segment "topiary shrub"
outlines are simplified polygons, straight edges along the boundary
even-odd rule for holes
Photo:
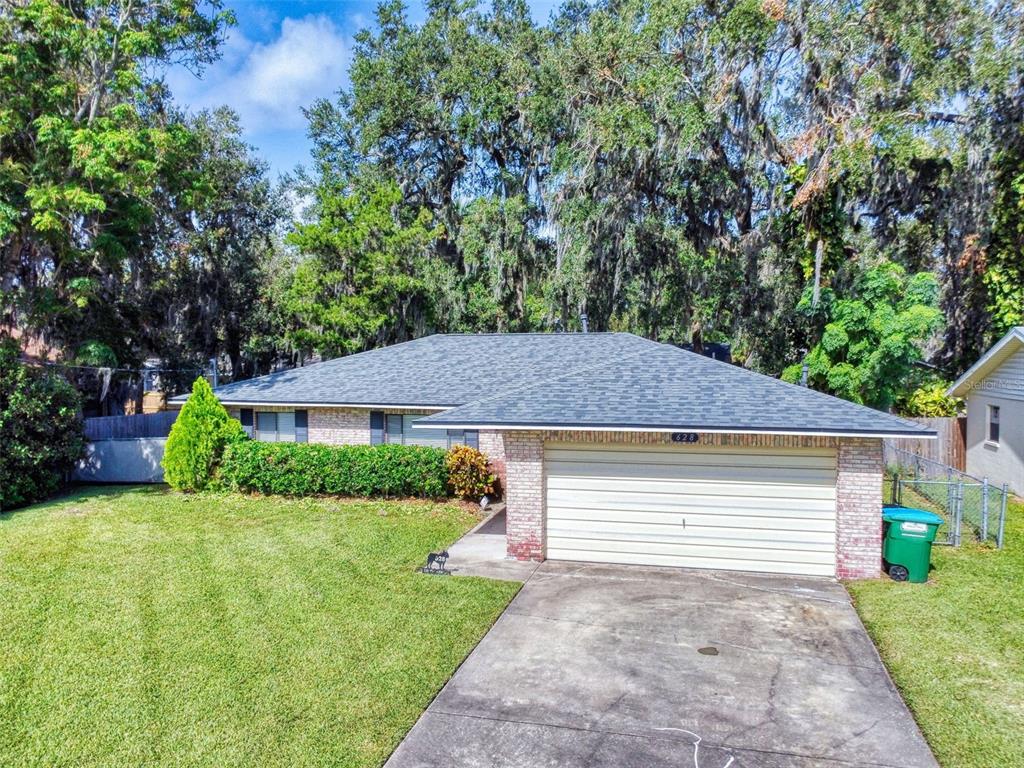
[[[80,399],[75,389],[63,378],[43,369],[27,366],[19,360],[19,345],[12,339],[4,338],[0,340],[0,511],[43,499],[55,492],[83,453],[86,442],[80,412]]]
[[[445,462],[448,473],[448,484],[454,495],[467,499],[479,499],[483,496],[494,494],[497,477],[490,471],[486,456],[478,450],[461,444],[448,451]]]
[[[445,450],[437,448],[388,444],[375,446],[361,445],[336,446],[302,443],[262,443],[255,440],[228,444],[218,471],[218,481],[223,487],[243,491],[300,496],[323,494],[349,496],[368,496],[441,498],[447,495],[447,471],[445,467]]]
[[[231,417],[217,398],[206,380],[200,376],[194,383],[191,395],[172,426],[166,445],[162,462],[166,482],[174,489],[184,491],[197,491],[206,488],[210,482],[227,444],[248,439],[239,422]]]

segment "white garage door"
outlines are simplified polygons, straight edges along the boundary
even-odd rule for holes
[[[835,571],[836,502],[836,452],[826,449],[798,450],[580,444],[549,444],[545,451],[548,559],[723,569],[832,576]]]

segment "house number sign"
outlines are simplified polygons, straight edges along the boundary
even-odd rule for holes
[[[671,433],[671,441],[677,443],[696,443],[699,439],[698,433],[686,432]]]

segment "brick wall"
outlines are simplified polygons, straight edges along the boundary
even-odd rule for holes
[[[370,434],[369,411],[361,409],[332,408],[334,409],[308,409],[308,442],[337,445],[369,444],[371,439]]]
[[[479,450],[486,455],[493,470],[500,480],[502,492],[506,486],[507,480],[504,433],[497,431],[490,431],[484,430],[479,432]]]
[[[790,448],[833,448],[837,450],[837,574],[838,578],[865,578],[877,576],[880,570],[881,540],[880,514],[882,469],[881,441],[877,439],[731,434],[701,434],[697,445]],[[572,442],[646,444],[655,445],[671,443],[670,435],[662,433],[618,432],[511,432],[505,433],[506,466],[507,548],[509,556],[518,559],[544,560],[545,554],[545,527],[543,456],[543,442]]]
[[[837,491],[837,577],[847,579],[873,578],[879,575],[881,564],[881,518],[883,461],[881,440],[864,438],[845,438],[839,441]]]
[[[508,432],[504,434],[505,465],[508,482],[505,491],[506,508],[507,552],[510,557],[520,560],[543,560],[545,556],[545,540],[543,457],[543,435],[538,432]]]

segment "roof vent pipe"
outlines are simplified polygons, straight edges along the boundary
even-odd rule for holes
[[[588,333],[588,317],[586,312],[580,312],[580,320],[583,333]]]

